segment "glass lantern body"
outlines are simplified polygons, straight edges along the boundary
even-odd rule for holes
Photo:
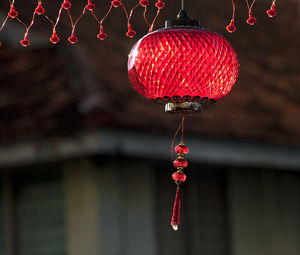
[[[180,101],[184,102],[189,101],[203,101],[207,100],[214,101],[219,100],[230,92],[236,81],[238,76],[238,59],[235,51],[229,42],[222,36],[214,32],[208,30],[195,27],[174,27],[157,30],[145,36],[138,41],[131,50],[128,61],[128,71],[130,80],[132,85],[136,91],[148,99],[156,101]]]

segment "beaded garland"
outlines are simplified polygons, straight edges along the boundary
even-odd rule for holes
[[[54,21],[47,16],[42,0],[37,0],[37,5],[33,12],[32,19],[29,25],[27,25],[20,19],[19,14],[15,7],[15,0],[9,0],[10,6],[9,10],[5,19],[0,27],[0,32],[5,26],[8,19],[15,19],[25,27],[25,33],[24,37],[20,42],[22,46],[26,47],[30,45],[29,36],[29,32],[35,21],[35,15],[43,16],[52,24],[52,34],[49,40],[51,43],[56,44],[60,41],[60,39],[57,33],[56,28],[60,20],[62,10],[66,11],[69,17],[71,25],[71,34],[68,40],[72,45],[78,42],[78,38],[75,32],[77,24],[86,12],[89,11],[99,25],[99,32],[97,36],[100,40],[104,40],[108,36],[104,31],[103,22],[108,16],[113,8],[123,7],[121,8],[125,13],[127,20],[127,28],[126,37],[132,38],[136,33],[132,28],[130,21],[133,13],[138,6],[144,7],[144,12],[143,14],[145,21],[149,27],[149,32],[152,32],[154,24],[159,14],[161,9],[165,7],[165,3],[161,0],[155,0],[155,7],[157,8],[157,12],[152,22],[149,22],[146,17],[147,8],[151,2],[147,0],[141,0],[128,12],[123,3],[122,0],[112,0],[107,12],[102,19],[98,18],[95,13],[96,5],[93,0],[87,0],[87,1],[80,16],[76,19],[73,18],[70,11],[72,5],[69,0],[63,0],[58,11],[57,17]],[[249,25],[253,25],[256,23],[256,19],[253,14],[253,6],[256,0],[252,0],[251,4],[249,4],[249,0],[246,0],[246,4],[248,9],[248,18],[246,21]],[[235,13],[236,9],[234,0],[231,0],[232,4],[232,17],[229,24],[226,28],[228,32],[233,33],[237,29],[235,25]],[[275,8],[276,6],[276,0],[271,0],[271,6],[265,13],[271,18],[277,15]],[[0,46],[2,45],[0,40]]]
[[[57,17],[54,21],[48,17],[46,13],[46,9],[44,8],[42,0],[37,0],[37,5],[33,12],[32,19],[29,25],[27,25],[23,22],[19,16],[19,13],[16,9],[15,4],[15,0],[10,0],[10,8],[5,19],[0,27],[0,32],[2,31],[6,24],[9,19],[13,19],[17,21],[22,24],[25,28],[25,32],[24,37],[20,42],[22,46],[26,47],[30,45],[29,36],[30,29],[31,29],[35,22],[36,15],[42,16],[50,22],[52,26],[52,34],[49,39],[51,43],[56,44],[60,41],[60,39],[57,33],[56,29],[60,21],[62,11],[66,11],[68,15],[71,25],[71,34],[68,40],[72,45],[78,42],[78,38],[76,35],[76,27],[78,23],[84,15],[88,12],[92,15],[95,20],[99,25],[99,32],[97,36],[100,40],[104,40],[107,37],[107,33],[104,32],[103,22],[109,15],[113,8],[121,7],[126,16],[127,22],[127,28],[126,37],[132,38],[136,33],[132,28],[130,21],[134,11],[140,6],[144,9],[143,15],[146,23],[149,27],[149,31],[150,33],[153,29],[154,24],[162,8],[164,8],[165,4],[162,0],[156,0],[155,4],[154,4],[157,9],[156,15],[152,21],[153,22],[149,22],[146,17],[147,8],[149,4],[150,4],[148,0],[141,0],[128,12],[125,6],[121,0],[112,0],[109,7],[107,12],[103,18],[98,18],[95,13],[96,5],[93,0],[87,0],[86,4],[83,8],[82,12],[78,18],[76,19],[73,18],[70,10],[72,6],[71,1],[67,0],[63,0],[58,11]],[[1,41],[0,44],[1,47]]]
[[[246,21],[246,23],[252,26],[253,25],[254,25],[257,19],[253,16],[253,6],[256,0],[252,0],[252,2],[253,3],[249,4],[249,0],[246,0],[246,3],[248,11],[248,18]],[[234,0],[230,0],[232,1],[232,17],[230,22],[229,25],[226,26],[227,31],[230,33],[232,33],[236,31],[235,20],[235,13],[236,9]],[[271,7],[266,12],[267,15],[271,18],[277,15],[277,14],[276,10],[275,12],[276,0],[271,0]]]

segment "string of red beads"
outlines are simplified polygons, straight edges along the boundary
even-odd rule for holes
[[[248,9],[248,18],[246,21],[246,23],[250,25],[254,25],[256,22],[257,20],[254,16],[253,18],[252,9],[253,5],[255,1],[256,0],[253,0],[251,5],[250,6],[248,0],[246,0],[247,5]],[[232,33],[237,30],[236,29],[234,22],[235,22],[234,16],[235,14],[235,2],[234,0],[230,0],[232,1],[232,9],[233,11],[232,18],[229,25],[226,26],[226,30],[230,33]],[[275,10],[276,0],[272,0],[272,3],[270,9],[269,8],[266,12],[266,14],[271,18],[277,15],[277,13]]]
[[[175,182],[177,186],[177,189],[174,203],[173,208],[173,212],[171,220],[171,225],[174,230],[178,230],[178,227],[180,223],[180,209],[181,205],[180,192],[180,184],[185,181],[186,181],[186,176],[183,172],[184,168],[187,167],[187,162],[184,158],[185,155],[188,154],[189,150],[187,146],[181,140],[180,144],[175,147],[175,151],[178,155],[177,159],[173,162],[174,167],[178,170],[172,174],[172,178]]]
[[[160,11],[166,4],[161,0],[157,0],[155,4],[157,8],[157,12],[152,22],[148,22],[146,15],[147,6],[150,4],[150,0],[138,0],[138,3],[128,12],[121,0],[111,0],[109,9],[102,19],[99,19],[94,12],[96,6],[93,0],[87,0],[87,4],[84,7],[81,15],[75,20],[73,18],[71,14],[70,8],[72,7],[70,0],[60,0],[62,1],[56,20],[51,20],[46,14],[46,10],[43,5],[42,0],[37,0],[37,6],[35,7],[30,25],[26,25],[18,16],[19,14],[16,10],[14,6],[15,1],[10,1],[10,8],[6,18],[0,26],[0,33],[5,26],[8,19],[9,18],[15,19],[24,26],[26,31],[24,37],[20,42],[22,46],[26,47],[30,45],[28,38],[29,33],[32,26],[35,22],[35,15],[42,15],[51,23],[53,27],[51,36],[49,39],[50,42],[54,44],[58,43],[60,39],[56,31],[57,26],[60,20],[62,10],[66,10],[72,27],[72,31],[71,36],[67,39],[71,44],[75,44],[78,40],[76,36],[76,28],[77,24],[86,12],[87,9],[98,23],[100,27],[100,32],[96,35],[100,40],[104,40],[108,35],[103,31],[103,21],[107,18],[113,7],[117,7],[122,6],[127,18],[127,29],[126,36],[130,38],[135,37],[136,31],[132,27],[130,21],[133,12],[139,5],[145,9],[143,15],[147,25],[149,26],[149,32],[151,32],[153,28],[154,23]]]

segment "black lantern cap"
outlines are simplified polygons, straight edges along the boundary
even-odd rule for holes
[[[189,18],[186,11],[181,9],[177,16],[177,19],[175,20],[167,20],[165,23],[165,28],[168,28],[180,26],[188,26],[201,28],[201,24],[200,20],[192,19]]]

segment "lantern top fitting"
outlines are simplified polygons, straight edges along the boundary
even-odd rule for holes
[[[146,35],[137,42],[133,47],[130,53],[128,61],[128,72],[131,83],[135,90],[143,96],[150,100],[158,103],[165,104],[165,111],[171,113],[196,113],[200,111],[203,103],[212,103],[227,95],[231,90],[237,80],[238,72],[238,62],[235,50],[227,40],[219,34],[206,29],[201,28],[201,24],[199,20],[189,18],[184,10],[180,10],[176,20],[167,20],[164,27]]]
[[[165,28],[168,28],[182,26],[186,27],[188,26],[202,28],[200,20],[194,19],[189,18],[187,12],[184,10],[180,10],[177,16],[177,19],[173,20],[167,20],[165,23]]]

